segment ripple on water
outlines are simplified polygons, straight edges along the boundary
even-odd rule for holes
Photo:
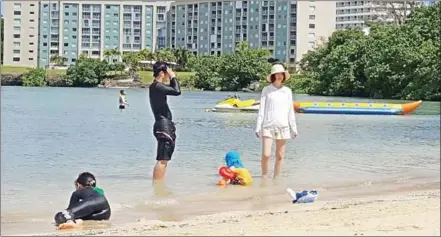
[[[117,108],[118,90],[81,89],[73,88],[36,88],[2,87],[2,107],[1,171],[2,183],[2,221],[27,220],[37,220],[42,216],[49,223],[56,211],[65,208],[73,188],[73,181],[79,173],[87,170],[96,174],[99,186],[104,189],[118,217],[136,210],[153,210],[165,206],[179,217],[203,213],[219,211],[219,201],[235,207],[252,208],[267,206],[279,198],[284,201],[286,187],[303,189],[317,188],[326,195],[336,190],[386,184],[381,182],[388,179],[393,184],[411,182],[422,179],[439,178],[440,166],[440,127],[439,104],[425,102],[417,113],[426,115],[394,116],[362,116],[297,114],[299,137],[288,143],[284,168],[280,184],[268,189],[260,190],[260,142],[254,135],[256,114],[205,113],[204,109],[209,108],[225,97],[228,93],[200,92],[185,92],[182,96],[169,99],[177,129],[178,138],[176,152],[168,168],[167,180],[172,197],[164,200],[154,200],[151,185],[151,174],[155,160],[156,142],[152,133],[153,118],[148,103],[147,91],[127,89],[130,106],[123,114]],[[220,190],[215,184],[219,178],[217,172],[226,152],[232,149],[239,151],[243,158],[243,162],[255,177],[256,187],[252,189],[230,189]],[[296,99],[302,101],[347,101],[351,99],[315,97],[296,95]],[[242,94],[243,98],[258,98],[259,94]],[[141,211],[136,214],[144,217]]]

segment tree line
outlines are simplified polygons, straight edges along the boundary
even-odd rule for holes
[[[336,31],[315,48],[304,54],[296,69],[291,71],[293,78],[286,84],[295,91],[314,95],[337,96],[349,96],[394,99],[407,99],[440,100],[440,45],[440,3],[415,8],[402,24],[388,24],[369,23],[369,33],[357,28]],[[218,56],[195,56],[187,48],[163,49],[153,53],[147,49],[123,54],[116,49],[104,51],[105,60],[88,59],[84,54],[67,70],[65,79],[71,86],[96,86],[113,71],[123,71],[126,67],[130,69],[129,73],[134,75],[141,70],[150,70],[149,65],[140,62],[145,61],[164,61],[177,63],[176,71],[192,71],[195,75],[185,79],[185,86],[208,90],[219,89],[233,91],[240,90],[256,82],[265,84],[265,77],[270,72],[271,63],[267,60],[271,56],[269,50],[258,48],[250,48],[247,42],[241,42],[236,47],[236,51]],[[60,57],[50,59],[65,62]],[[36,80],[36,85],[40,85],[40,80]]]
[[[353,29],[336,31],[326,42],[304,55],[299,65],[300,71],[305,77],[298,84],[307,94],[331,96],[351,96],[392,99],[425,100],[441,100],[440,85],[440,62],[441,58],[440,51],[440,2],[429,6],[416,7],[401,25],[370,24],[368,35],[360,29]]]

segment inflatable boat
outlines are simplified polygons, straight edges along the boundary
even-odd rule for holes
[[[327,114],[353,114],[376,115],[403,115],[408,114],[414,111],[421,105],[422,101],[413,102],[404,104],[371,103],[349,103],[327,102],[294,102],[294,108],[297,113],[304,113]]]

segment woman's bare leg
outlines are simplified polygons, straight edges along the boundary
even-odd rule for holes
[[[267,137],[263,137],[262,140],[262,149],[261,164],[262,178],[264,179],[268,177],[268,165],[269,159],[271,155],[272,142],[272,138]]]
[[[285,148],[286,140],[276,140],[276,159],[274,169],[274,178],[276,178],[280,176],[282,166],[284,158],[285,152]]]

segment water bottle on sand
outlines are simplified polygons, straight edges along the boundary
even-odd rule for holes
[[[311,203],[316,201],[318,197],[318,195],[317,191],[313,190],[310,191],[296,192],[293,190],[289,188],[286,189],[286,190],[290,195],[292,197],[293,203]]]

